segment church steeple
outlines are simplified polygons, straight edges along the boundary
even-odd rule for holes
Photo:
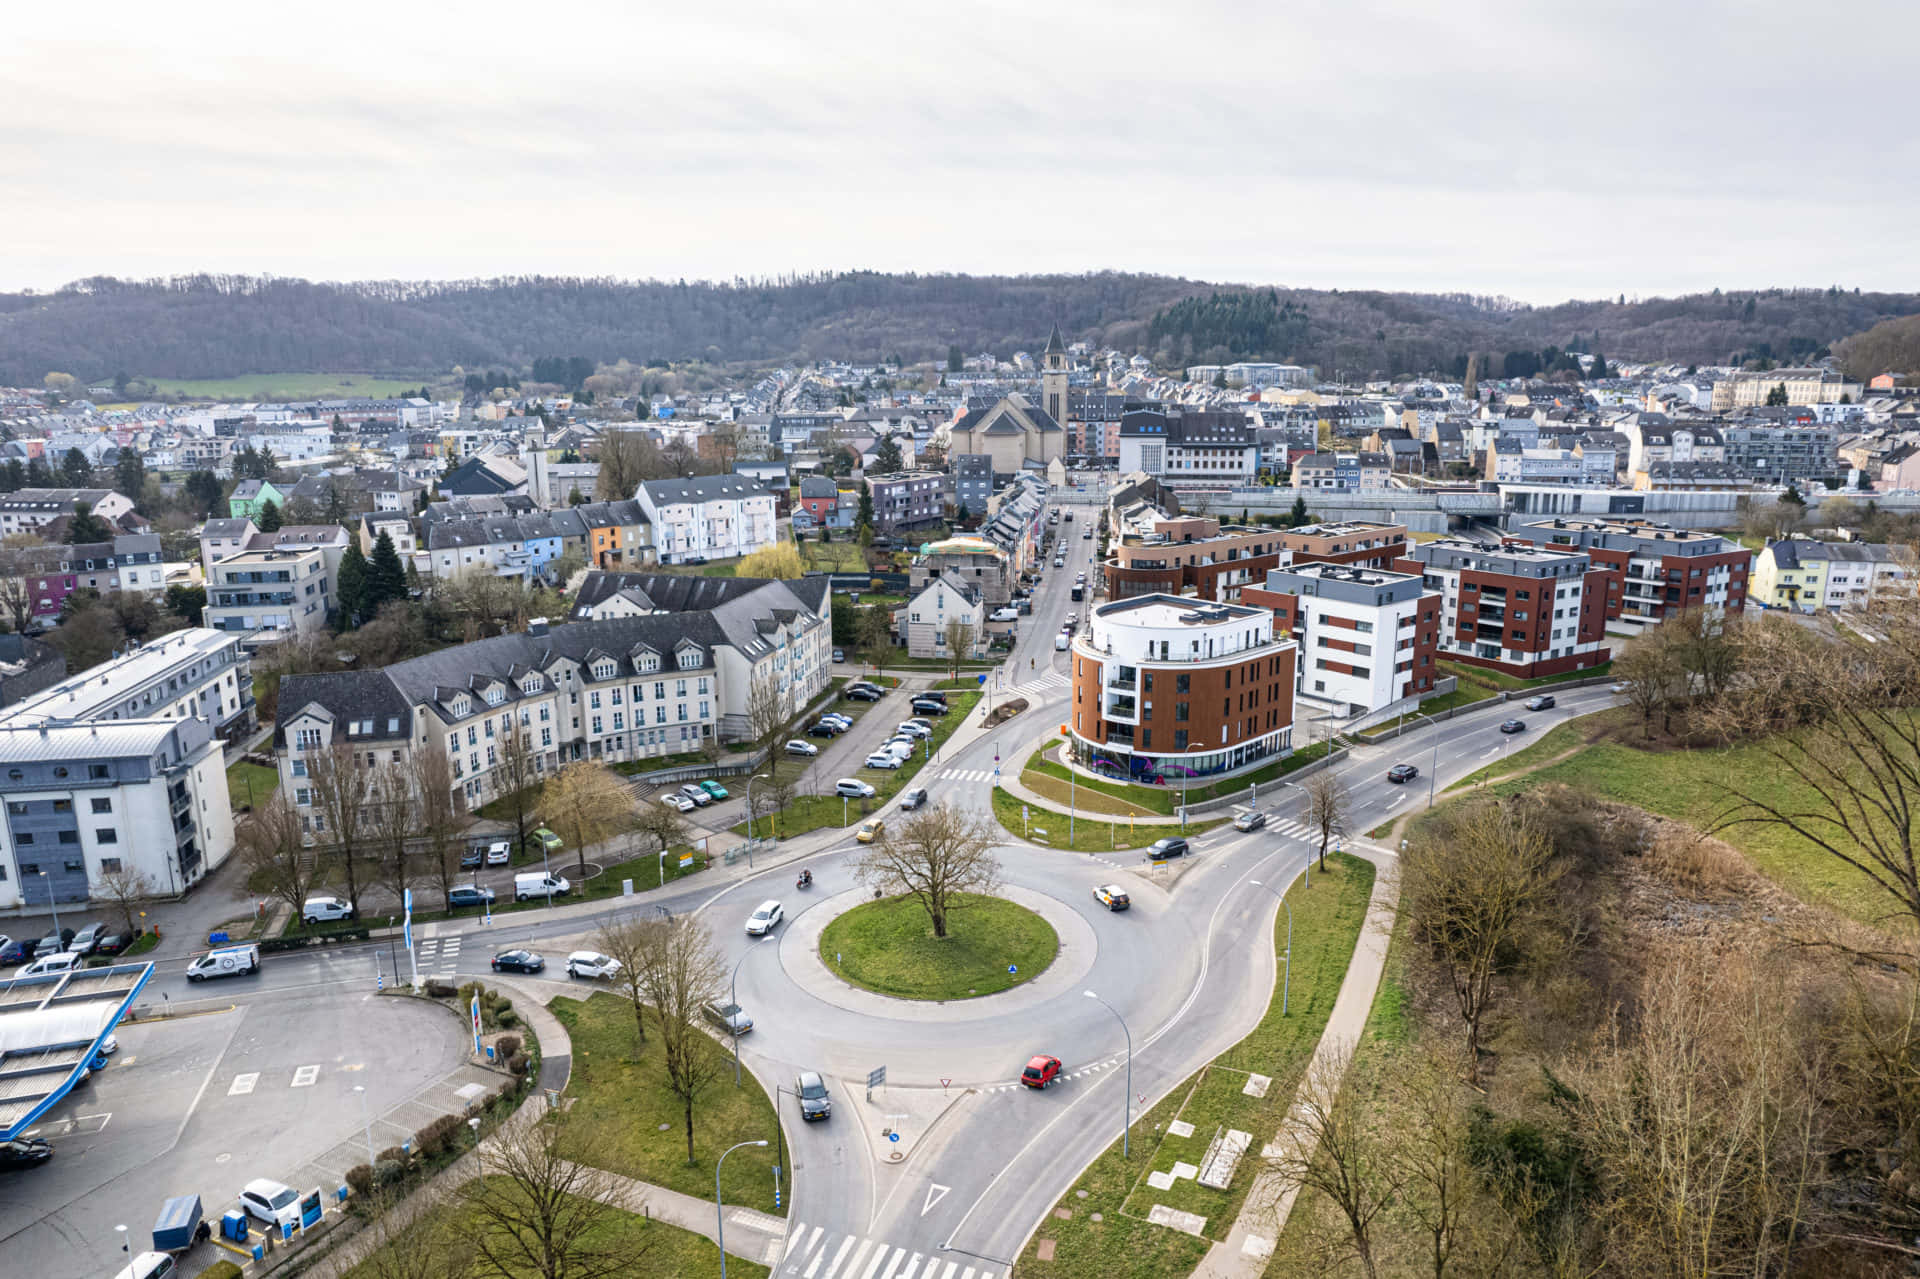
[[[1059,328],[1057,322],[1053,327],[1050,337],[1044,351],[1044,355],[1048,356],[1059,355],[1064,356],[1065,352]]]
[[[1057,323],[1055,323],[1043,354],[1042,367],[1043,404],[1046,411],[1059,426],[1065,427],[1068,407],[1069,362]]]

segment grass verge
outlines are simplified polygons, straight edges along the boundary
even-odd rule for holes
[[[1294,960],[1287,1018],[1280,1015],[1281,989],[1277,983],[1266,1014],[1252,1033],[1176,1088],[1134,1127],[1144,1154],[1123,1162],[1117,1140],[1059,1201],[1021,1257],[1016,1273],[1041,1279],[1105,1279],[1116,1274],[1169,1279],[1190,1274],[1212,1240],[1225,1238],[1258,1171],[1257,1148],[1276,1131],[1293,1099],[1295,1085],[1322,1033],[1360,932],[1374,877],[1370,862],[1336,853],[1309,891],[1296,880],[1287,897],[1295,907]],[[1148,1171],[1169,1170],[1177,1159],[1198,1165],[1218,1124],[1253,1133],[1254,1147],[1240,1164],[1227,1192],[1211,1190],[1183,1177],[1168,1191],[1155,1191],[1145,1183]],[[1149,1224],[1144,1217],[1154,1203],[1196,1212],[1206,1217],[1205,1239]],[[1247,1097],[1242,1091],[1250,1071],[1273,1079],[1264,1098]],[[1167,1123],[1178,1117],[1194,1125],[1193,1137],[1165,1136]],[[1282,911],[1275,922],[1275,949],[1285,945],[1286,916]],[[1043,1262],[1037,1257],[1042,1239],[1055,1243],[1053,1260]]]
[[[822,961],[839,976],[864,989],[904,999],[947,1001],[993,994],[1031,980],[1049,966],[1058,952],[1057,934],[1039,915],[1004,899],[975,893],[957,896],[946,939],[935,939],[927,912],[917,899],[905,895],[857,906],[836,918],[823,932],[818,946]]]
[[[241,761],[226,769],[231,811],[238,813],[250,807],[257,808],[265,804],[277,789],[279,782],[279,770]]]
[[[1473,684],[1496,691],[1516,691],[1546,687],[1566,682],[1607,676],[1610,672],[1611,662],[1535,678],[1521,678],[1508,673],[1460,662],[1443,660],[1436,663],[1443,675],[1455,676],[1464,684]]]
[[[1275,781],[1324,756],[1329,748],[1326,742],[1316,742],[1295,751],[1293,755],[1244,774],[1203,785],[1195,785],[1184,790],[1177,786],[1158,787],[1111,780],[1096,780],[1081,776],[1077,785],[1138,807],[1140,814],[1174,815],[1182,802],[1195,804],[1245,792],[1251,787]],[[1037,753],[1029,759],[1026,769],[1066,783],[1070,775],[1066,766],[1053,760],[1039,758]]]
[[[1026,805],[999,787],[995,787],[992,796],[993,813],[1003,827],[1011,833],[1038,844],[1077,852],[1102,852],[1140,848],[1169,835],[1195,836],[1223,824],[1227,818],[1188,822],[1184,828],[1168,824],[1136,825],[1129,821],[1108,821],[1083,817],[1076,818],[1070,823],[1067,815],[1037,808],[1023,815]]]
[[[632,1004],[617,996],[600,992],[582,1000],[555,998],[549,1008],[568,1030],[572,1048],[569,1122],[591,1125],[603,1165],[612,1171],[705,1199],[714,1193],[714,1159],[740,1140],[775,1139],[775,1111],[754,1076],[744,1072],[736,1090],[729,1065],[725,1077],[700,1094],[694,1107],[694,1162],[688,1164],[682,1102],[666,1086],[663,1049],[651,1029],[646,1046],[637,1056]],[[785,1206],[775,1208],[771,1170],[776,1148],[737,1150],[721,1171],[725,1202],[784,1216]],[[727,1047],[701,1034],[694,1039],[696,1052],[727,1059]]]

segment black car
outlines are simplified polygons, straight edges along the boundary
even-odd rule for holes
[[[824,722],[811,725],[806,731],[809,736],[825,738],[831,738],[839,735],[842,730],[835,725]]]
[[[1387,775],[1387,781],[1394,783],[1403,783],[1416,779],[1420,772],[1416,766],[1409,764],[1397,764],[1390,769]]]
[[[831,1112],[830,1094],[818,1072],[804,1071],[796,1076],[794,1092],[804,1121],[827,1120]]]
[[[1175,837],[1168,837],[1157,841],[1148,848],[1148,855],[1150,859],[1156,860],[1186,855],[1189,849],[1186,839]]]
[[[45,1138],[22,1137],[0,1144],[0,1170],[11,1170],[35,1166],[52,1158],[53,1148]]]
[[[116,932],[103,935],[95,949],[95,954],[102,956],[116,956],[126,951],[134,939],[130,933]]]
[[[845,694],[846,699],[873,702],[880,700],[884,694],[873,689],[864,687],[849,688]]]
[[[491,961],[491,968],[495,971],[507,971],[527,973],[537,973],[543,971],[545,964],[543,958],[536,953],[524,950],[509,950],[495,955]]]
[[[486,849],[481,846],[473,846],[466,849],[462,854],[459,864],[460,869],[473,869],[480,868],[483,864]]]
[[[492,890],[472,885],[454,887],[447,893],[447,904],[449,909],[484,905],[494,900],[494,894]]]
[[[1510,719],[1499,725],[1499,731],[1503,734],[1515,734],[1525,731],[1526,725],[1524,721],[1519,719]]]
[[[1525,704],[1527,709],[1537,711],[1554,708],[1556,704],[1556,700],[1552,695],[1542,694],[1529,699]]]

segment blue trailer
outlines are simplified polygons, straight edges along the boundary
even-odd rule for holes
[[[154,1250],[175,1254],[183,1253],[199,1240],[208,1237],[211,1232],[204,1222],[201,1199],[196,1194],[170,1198],[165,1201],[154,1224],[152,1235]]]

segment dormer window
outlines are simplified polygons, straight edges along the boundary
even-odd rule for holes
[[[616,665],[611,661],[603,661],[595,664],[592,670],[593,677],[597,680],[610,680],[616,677]]]
[[[529,674],[522,682],[522,690],[527,693],[535,693],[540,691],[543,686],[542,678],[536,674]]]
[[[471,702],[467,697],[461,696],[453,701],[453,710],[456,716],[464,718],[471,713]]]
[[[486,692],[486,699],[489,706],[499,706],[505,701],[505,690],[497,684],[488,688]]]
[[[679,668],[685,670],[697,669],[702,665],[701,652],[698,648],[688,648],[679,654]]]

